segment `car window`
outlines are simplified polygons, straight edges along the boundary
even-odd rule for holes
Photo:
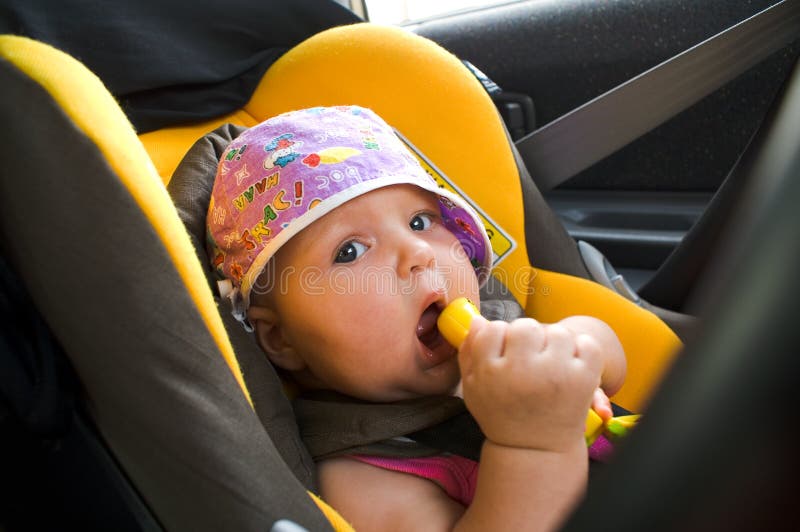
[[[400,25],[433,17],[476,9],[488,6],[506,3],[515,3],[508,0],[439,0],[435,2],[428,0],[365,0],[364,3],[366,7],[368,19],[372,22],[384,24],[395,24]]]

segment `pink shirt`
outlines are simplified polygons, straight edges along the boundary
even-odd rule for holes
[[[444,454],[418,458],[400,458],[353,455],[349,457],[365,463],[385,469],[414,475],[434,481],[453,499],[467,507],[472,501],[474,496],[478,473],[478,462],[456,455]]]
[[[466,506],[470,505],[474,497],[478,474],[478,462],[460,456],[448,454],[442,454],[427,457],[410,458],[383,457],[360,455],[351,455],[350,458],[384,469],[410,474],[436,482],[453,499]],[[589,455],[591,459],[602,462],[608,462],[614,446],[601,434],[589,448]]]

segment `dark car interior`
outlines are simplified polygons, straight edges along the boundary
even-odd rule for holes
[[[654,277],[655,273],[693,225],[736,164],[791,70],[797,55],[796,44],[781,50],[689,109],[545,194],[548,201],[572,235],[597,247],[644,298],[654,304],[680,311],[683,302],[674,291],[675,274],[668,270]],[[769,0],[758,2],[705,2],[702,6],[670,1],[600,3],[589,1],[514,2],[484,10],[477,10],[419,22],[409,29],[439,43],[486,74],[502,91],[496,99],[511,131],[519,137],[549,123],[620,84],[776,3]],[[615,128],[613,116],[606,127]]]

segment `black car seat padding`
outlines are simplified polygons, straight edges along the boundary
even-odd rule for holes
[[[136,130],[140,133],[173,125],[206,120],[239,109],[247,100],[269,65],[290,47],[310,36],[330,27],[360,21],[356,15],[333,0],[293,0],[289,2],[274,0],[228,0],[222,3],[211,0],[194,0],[190,6],[182,0],[139,0],[128,2],[100,3],[77,0],[28,0],[24,2],[0,0],[0,33],[23,35],[51,45],[81,60],[91,71],[99,74],[110,91],[117,98]]]
[[[207,285],[187,278],[203,279],[189,239],[147,156],[121,110],[99,81],[78,63],[62,53],[24,39],[3,37],[0,97],[4,177],[0,183],[0,223],[2,254],[21,278],[36,305],[66,353],[81,382],[85,403],[105,442],[160,523],[167,529],[220,530],[265,529],[278,518],[289,518],[310,529],[322,530],[331,526],[283,460],[251,407],[223,328],[209,294],[191,293]]]

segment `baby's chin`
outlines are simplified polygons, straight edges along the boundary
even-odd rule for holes
[[[387,403],[417,399],[426,397],[441,396],[458,396],[457,392],[460,387],[460,378],[456,365],[456,371],[451,374],[446,375],[442,375],[435,381],[428,380],[428,381],[409,388],[397,388],[389,387],[382,389],[339,391],[345,394],[368,402]]]
[[[399,392],[405,396],[400,399],[395,400],[409,399],[422,397],[455,395],[455,393],[460,386],[460,373],[456,358],[446,362],[426,371],[425,378],[416,383],[411,389]]]

